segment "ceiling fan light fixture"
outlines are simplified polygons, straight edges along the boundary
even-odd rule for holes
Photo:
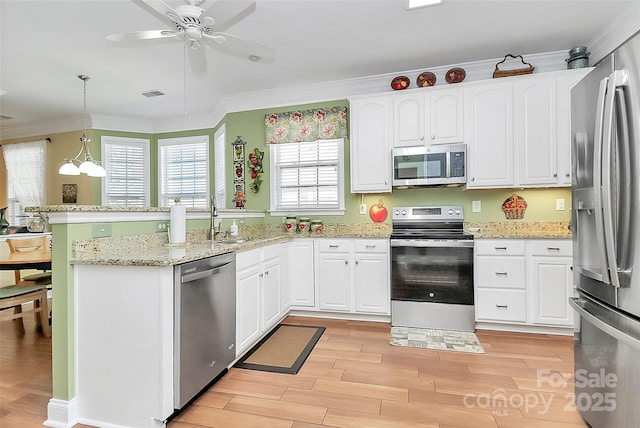
[[[407,6],[405,7],[407,10],[411,10],[425,7],[438,5],[443,3],[445,1],[443,0],[407,0]]]
[[[94,161],[89,149],[89,144],[91,141],[86,134],[86,118],[87,114],[86,109],[86,83],[91,77],[84,75],[78,75],[77,77],[82,80],[84,89],[83,94],[84,101],[83,110],[84,121],[83,134],[81,138],[81,147],[79,152],[72,158],[66,158],[66,162],[60,167],[58,173],[61,175],[78,175],[84,173],[92,177],[102,177],[106,176],[106,171],[98,162]],[[81,156],[84,152],[84,160],[81,160]],[[79,167],[74,164],[78,163]]]

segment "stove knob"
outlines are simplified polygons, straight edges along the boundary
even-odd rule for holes
[[[406,210],[402,210],[401,213],[402,215],[406,215],[407,213],[407,211]]]
[[[460,209],[456,209],[455,211],[456,215],[460,215],[461,214],[461,210]]]
[[[448,212],[449,215],[453,215],[454,212],[453,209],[449,209]]]
[[[433,292],[430,292],[429,295],[429,297],[433,298],[435,295]]]
[[[394,213],[394,215],[398,216],[400,213],[400,211],[399,210],[395,210]]]

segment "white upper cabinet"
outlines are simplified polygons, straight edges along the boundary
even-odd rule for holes
[[[557,131],[557,101],[556,78],[545,78],[530,79],[516,82],[514,86],[515,98],[515,138],[516,158],[515,185],[527,186],[532,185],[554,185],[558,184]]]
[[[514,172],[513,149],[513,87],[511,81],[492,81],[466,87],[464,94],[468,159],[468,169],[467,188],[508,187],[513,185]]]
[[[374,97],[350,100],[350,120],[351,188],[351,193],[372,193],[391,192],[391,176],[392,172],[391,157],[392,117],[392,100],[390,96],[378,96]]]
[[[463,88],[425,88],[415,92],[393,95],[393,112],[394,122],[393,147],[402,147],[463,142]]]

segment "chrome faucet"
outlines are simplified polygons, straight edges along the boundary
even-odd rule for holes
[[[212,196],[210,201],[211,219],[210,229],[209,234],[209,238],[212,242],[215,241],[215,237],[220,231],[221,223],[220,221],[216,229],[215,223],[215,219],[218,217],[215,196]]]

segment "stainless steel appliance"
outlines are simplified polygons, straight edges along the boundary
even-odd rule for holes
[[[394,207],[392,215],[392,233],[390,241],[391,265],[391,320],[393,326],[401,326],[468,331],[475,331],[473,273],[473,236],[463,232],[463,209],[458,206],[436,206],[434,207]]]
[[[569,301],[580,316],[580,322],[575,341],[575,403],[583,418],[591,427],[637,427],[640,415],[637,398],[640,393],[640,108],[640,35],[636,35],[603,61],[572,89],[572,120],[573,204],[572,227],[574,235],[574,282],[580,296]]]
[[[235,253],[229,253],[179,265],[174,268],[175,305],[174,324],[174,409],[181,409],[203,389],[217,377],[224,372],[235,358],[235,309],[236,305],[235,282]]]
[[[456,187],[466,184],[466,144],[462,143],[440,145],[394,148],[392,152],[393,162],[393,187],[440,186],[447,186]]]

